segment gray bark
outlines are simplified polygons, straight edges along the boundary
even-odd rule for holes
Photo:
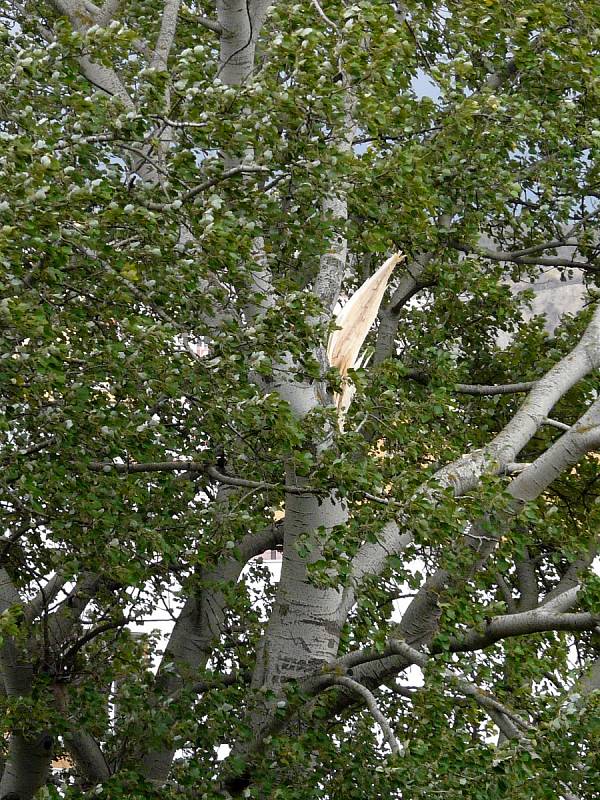
[[[16,733],[11,736],[5,768],[0,783],[0,799],[5,800],[29,800],[40,787],[44,785],[49,773],[52,755],[53,739],[49,732],[45,731],[30,736],[20,733]]]
[[[320,557],[322,547],[316,532],[320,528],[328,530],[347,521],[347,509],[336,496],[319,501],[314,495],[287,495],[282,572],[275,605],[266,630],[261,656],[253,679],[253,686],[276,687],[288,679],[299,677],[311,672],[320,664],[330,661],[337,652],[342,621],[340,613],[342,593],[339,588],[320,588],[311,583],[308,570],[309,565]],[[297,550],[297,541],[300,534],[309,534],[308,542],[311,552],[307,558],[301,557]]]
[[[319,271],[315,283],[314,292],[321,300],[327,312],[332,312],[338,299],[347,263],[348,247],[344,234],[337,232],[330,244],[329,250],[320,259]],[[347,85],[344,94],[344,107],[345,111],[343,125],[335,138],[334,145],[342,153],[348,156],[352,151],[352,145],[357,129],[354,119],[354,104],[351,87]],[[332,189],[330,193],[324,200],[322,204],[322,211],[325,216],[329,216],[337,223],[342,225],[348,220],[348,206],[346,198],[343,194]],[[347,82],[347,75],[342,78]]]
[[[237,580],[245,562],[230,559],[200,577],[205,586],[201,593],[188,598],[176,622],[158,673],[156,687],[159,696],[168,697],[193,680],[199,670],[207,664],[212,648],[221,633],[226,609],[226,600],[218,585]],[[220,34],[220,66],[218,77],[227,86],[240,86],[249,78],[254,67],[257,41],[269,7],[269,0],[221,0],[217,3],[218,27]],[[144,753],[141,762],[141,770],[146,777],[159,785],[167,779],[175,752],[174,747],[168,746]],[[268,268],[259,245],[256,253],[258,267],[254,275],[254,291],[266,296],[266,305],[273,301],[269,297],[271,285]],[[230,154],[224,158],[225,169],[234,169],[240,166],[240,158]],[[259,302],[255,307],[249,307],[247,311],[251,317],[263,310],[264,304]],[[171,665],[177,666],[172,672]]]
[[[86,781],[92,785],[106,780],[110,777],[111,773],[103,753],[93,736],[83,729],[77,729],[64,735],[65,746],[76,764],[78,770]]]
[[[552,368],[536,383],[515,415],[485,449],[473,452],[438,470],[434,477],[435,484],[443,489],[451,488],[457,497],[474,488],[486,472],[501,473],[508,463],[512,463],[542,425],[553,407],[564,394],[584,377],[600,366],[600,310],[597,310],[577,346]],[[354,585],[358,585],[367,575],[380,573],[390,555],[401,553],[413,540],[410,531],[404,531],[405,520],[400,519],[386,524],[381,532],[377,543],[367,543],[360,548],[353,562],[352,576]],[[575,445],[561,436],[562,444],[544,459],[536,461],[535,473],[529,468],[520,474],[518,483],[513,485],[515,490],[526,492],[525,483],[533,484],[554,472],[554,477],[562,470],[570,457],[569,453]],[[421,491],[430,493],[431,489],[425,485]]]
[[[199,670],[205,668],[214,646],[222,633],[227,601],[222,590],[224,584],[233,584],[237,581],[244,566],[249,559],[273,547],[281,541],[281,526],[273,525],[261,533],[249,536],[239,544],[240,559],[226,559],[214,569],[205,571],[200,575],[201,591],[190,596],[184,605],[176,621],[158,671],[155,687],[158,697],[164,700],[174,695],[183,688],[191,686],[196,682]],[[175,748],[166,746],[159,749],[146,752],[141,759],[141,772],[147,778],[160,785],[167,779],[175,752]]]
[[[227,605],[221,588],[224,583],[236,582],[244,564],[231,560],[209,572],[204,573],[199,577],[205,587],[199,594],[189,597],[176,621],[158,672],[155,687],[159,703],[170,697],[186,685],[190,686],[198,678],[198,672],[206,666],[212,650],[221,633]],[[141,759],[140,772],[148,779],[160,785],[168,778],[176,748],[166,743],[164,747],[146,752]]]
[[[600,400],[597,400],[573,427],[514,479],[508,488],[508,493],[514,500],[512,514],[516,514],[525,502],[535,499],[564,471],[578,462],[585,453],[600,443]],[[476,551],[477,555],[467,573],[462,576],[451,575],[447,570],[439,569],[429,578],[406,610],[399,629],[410,643],[429,644],[438,629],[438,622],[441,611],[439,603],[445,590],[451,585],[468,577],[485,562],[494,550],[508,517],[493,522],[492,527],[478,522],[465,535],[467,545]],[[564,593],[551,602],[557,603]],[[547,604],[545,612],[550,610]],[[535,614],[535,608],[529,613]]]
[[[38,789],[43,786],[49,773],[53,744],[52,736],[45,730],[14,730],[10,735],[7,755],[0,784],[0,798],[8,800],[29,800]],[[0,648],[0,665],[6,693],[9,697],[24,697],[31,693],[33,677],[33,667],[11,639],[7,637]],[[4,603],[11,594],[13,599],[18,596],[13,586],[11,590],[6,581],[6,574],[3,569],[2,594]]]
[[[396,338],[400,313],[407,302],[427,284],[422,278],[433,257],[433,253],[426,253],[419,256],[406,266],[406,272],[402,276],[387,306],[380,311],[380,321],[373,360],[377,364],[394,355],[396,347]]]
[[[600,444],[600,400],[596,400],[580,420],[550,448],[521,472],[509,486],[508,492],[514,499],[514,514],[518,511],[524,502],[534,499],[548,487],[556,477],[579,461],[583,455]],[[398,628],[398,635],[417,647],[430,646],[437,631],[442,593],[459,580],[464,580],[488,558],[495,548],[502,526],[491,534],[488,527],[475,524],[465,535],[465,543],[477,553],[466,575],[457,576],[444,569],[437,570],[424,584],[405,612]],[[598,618],[591,614],[560,614],[574,603],[578,586],[551,597],[538,608],[492,620],[483,632],[478,630],[472,631],[451,644],[455,651],[479,649],[506,637],[547,630],[591,630],[598,624]],[[369,687],[379,685],[391,676],[406,668],[408,662],[403,656],[391,655],[359,665],[353,674]],[[379,567],[377,545],[372,545],[369,550],[363,550],[363,556],[357,567],[362,571],[369,562],[364,556],[372,556],[371,565]],[[586,348],[590,346],[590,330],[595,334],[596,329],[594,321],[582,339]],[[389,538],[393,538],[399,530],[395,522],[385,527],[390,531]],[[349,606],[353,593],[351,588],[347,593],[346,605]],[[579,360],[571,354],[565,360],[570,364]],[[402,538],[405,545],[412,541],[410,533]],[[356,571],[357,579],[367,573]]]
[[[217,4],[218,20],[222,30],[221,39],[219,78],[228,85],[234,86],[243,84],[251,74],[254,68],[257,41],[269,7],[273,3],[268,0],[220,0]]]

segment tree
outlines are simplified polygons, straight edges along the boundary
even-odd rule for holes
[[[600,311],[597,307],[598,241],[598,3],[534,0],[398,3],[373,0],[311,2],[138,0],[2,0],[0,237],[2,265],[1,671],[4,730],[0,799],[25,800],[34,796],[336,798],[592,798],[597,790],[600,584],[593,566],[598,541]],[[396,251],[402,252],[359,363],[345,376],[326,356],[337,308]],[[510,287],[549,268],[585,276],[589,302],[550,336]],[[135,633],[168,599],[173,619],[168,639]],[[274,582],[256,557],[269,548],[283,549],[281,581]],[[354,396],[343,416],[334,400],[345,387]]]

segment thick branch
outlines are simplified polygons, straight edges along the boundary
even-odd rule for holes
[[[135,106],[127,90],[114,69],[104,66],[92,61],[87,55],[81,55],[78,60],[82,73],[90,83],[111,96],[117,96],[129,110],[134,110]],[[78,0],[50,0],[59,13],[67,17],[74,29],[85,33],[88,28],[95,24],[102,11],[92,4]]]
[[[108,779],[111,773],[105,757],[96,739],[74,720],[70,720],[72,724],[69,730],[64,733],[63,737],[66,748],[75,762],[78,770],[87,782],[96,784]],[[65,686],[56,686],[54,690],[57,705],[62,714],[69,718],[68,698]]]
[[[283,526],[277,522],[260,532],[249,534],[237,546],[239,558],[224,559],[212,570],[204,570],[199,574],[201,589],[189,596],[181,611],[173,629],[157,674],[155,688],[159,702],[175,697],[184,690],[199,691],[206,689],[206,682],[197,680],[198,670],[205,668],[215,643],[220,637],[229,600],[224,588],[229,585],[235,585],[244,566],[249,559],[280,543],[283,536]],[[142,759],[141,769],[146,777],[159,781],[165,780],[168,775],[175,751],[168,746],[160,750],[147,752]]]
[[[451,488],[458,497],[473,488],[486,471],[501,473],[515,458],[544,422],[555,403],[576,383],[600,365],[600,310],[598,308],[577,346],[535,383],[528,396],[512,419],[486,448],[463,457],[441,469],[435,474],[433,483],[443,489]],[[389,521],[380,532],[377,543],[364,543],[353,560],[352,577],[354,585],[361,582],[367,574],[379,574],[389,556],[403,551],[414,540],[411,532],[400,533],[405,520]],[[572,447],[564,437],[577,435],[571,430],[558,440],[542,459],[538,459],[518,476],[516,489],[533,479],[533,471],[544,470],[545,475],[556,458],[556,467],[552,479],[570,463],[575,463],[593,444],[589,434]],[[345,595],[350,606],[353,602],[354,589],[350,588]],[[419,492],[430,491],[425,484]],[[584,428],[590,420],[581,419]]]
[[[553,631],[566,631],[573,632],[593,630],[600,624],[600,615],[585,612],[571,613],[551,613],[544,610],[544,606],[525,612],[495,618],[490,621],[483,630],[472,630],[459,637],[452,638],[449,649],[453,652],[461,652],[485,649],[501,640],[529,634]]]
[[[109,23],[116,15],[120,7],[122,0],[105,0],[96,17],[97,24],[102,27],[106,27]]]
[[[453,389],[456,393],[477,395],[488,396],[528,392],[535,387],[536,381],[529,381],[520,383],[508,384],[497,384],[493,385],[475,384],[455,384]]]
[[[66,577],[59,572],[57,572],[38,593],[31,601],[25,605],[23,610],[26,621],[31,622],[37,618],[42,613],[47,611],[49,606],[53,601],[67,581]]]
[[[589,270],[592,268],[595,272],[597,268],[593,267],[589,262],[577,261],[572,258],[553,256],[529,256],[519,255],[522,251],[509,252],[493,250],[489,248],[481,247],[472,247],[464,243],[456,242],[452,244],[457,250],[467,253],[472,253],[499,262],[507,262],[532,265],[554,267],[566,267],[576,269]],[[551,247],[554,243],[549,244]]]
[[[98,591],[102,583],[102,578],[96,574],[89,572],[81,575],[74,588],[67,598],[55,612],[48,617],[47,622],[49,639],[53,642],[62,643],[67,639],[79,621],[88,604]]]
[[[155,69],[166,70],[168,65],[168,58],[174,40],[181,0],[165,0],[160,29],[151,63],[151,67]]]

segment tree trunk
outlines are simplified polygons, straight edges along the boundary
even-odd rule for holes
[[[53,737],[46,731],[29,737],[22,734],[15,734],[11,736],[6,764],[0,785],[0,800],[30,800],[38,789],[43,786],[48,776],[52,759]]]
[[[302,676],[315,670],[319,664],[331,660],[337,653],[342,621],[340,611],[343,592],[339,587],[319,588],[310,581],[308,566],[321,557],[321,546],[317,532],[320,527],[328,530],[347,521],[347,511],[344,503],[334,496],[322,500],[313,495],[288,495],[286,502],[285,532],[282,571],[275,605],[265,633],[264,641],[253,682],[255,686],[276,687],[286,680]],[[298,535],[307,533],[311,553],[305,559],[297,552]]]

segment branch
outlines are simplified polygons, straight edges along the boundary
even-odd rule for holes
[[[457,495],[473,488],[484,471],[489,470],[494,462],[496,472],[508,462],[513,461],[547,418],[549,412],[563,395],[584,377],[600,366],[600,308],[598,308],[577,346],[535,383],[528,396],[514,416],[486,448],[466,456],[439,470],[434,477],[436,483],[444,487],[452,487]],[[534,463],[539,467],[541,462],[538,458]],[[584,423],[587,414],[579,421]],[[592,408],[598,408],[596,403]]]
[[[440,612],[440,599],[448,589],[469,578],[475,570],[481,569],[496,548],[502,528],[522,509],[524,503],[534,500],[542,494],[558,476],[578,462],[586,453],[600,442],[600,399],[598,399],[569,431],[565,433],[546,451],[520,472],[508,487],[507,492],[512,498],[512,504],[501,514],[486,520],[479,520],[469,526],[462,538],[465,545],[475,551],[474,558],[460,574],[454,574],[444,569],[439,569],[427,579],[403,615],[401,627],[404,636],[412,641],[430,642],[438,627]]]
[[[99,783],[109,778],[111,773],[104,755],[96,739],[83,728],[69,713],[67,692],[65,685],[58,684],[54,685],[54,695],[58,709],[73,724],[63,735],[65,745],[80,772],[86,780],[92,783]]]
[[[122,627],[128,622],[124,617],[116,621],[110,621],[97,626],[90,630],[77,641],[64,655],[64,662],[71,663],[79,651],[88,643],[103,633]]]
[[[15,456],[28,456],[39,452],[52,445],[56,440],[56,436],[52,435],[42,441],[32,445],[22,450],[10,451],[3,453],[0,457],[0,463],[9,463]]]
[[[495,395],[528,392],[535,387],[537,381],[528,381],[524,382],[503,384],[472,384],[460,383],[454,384],[448,389],[457,393],[480,395]],[[429,382],[430,378],[429,374],[425,370],[414,368],[405,368],[402,377],[414,380],[425,385]]]
[[[219,34],[219,35],[223,33],[223,29],[219,22],[203,15],[198,15],[194,17],[196,22],[205,28]]]
[[[581,227],[585,225],[589,220],[594,218],[600,214],[600,205],[597,208],[585,214],[566,232],[565,236],[568,237],[572,235]]]
[[[513,257],[519,257],[526,256],[542,252],[548,249],[557,249],[561,247],[576,247],[579,245],[577,240],[570,241],[566,239],[564,240],[555,240],[531,246],[520,250],[510,251]]]
[[[475,384],[454,384],[453,391],[464,394],[481,395],[489,396],[505,394],[528,392],[535,387],[537,381],[530,381],[521,383],[507,384],[497,384],[493,385]]]
[[[548,426],[553,427],[559,430],[566,431],[570,430],[571,426],[554,419],[546,417],[543,421],[544,424]]]
[[[593,630],[600,624],[600,615],[587,612],[571,613],[555,613],[547,612],[542,606],[534,610],[497,617],[488,622],[484,630],[478,629],[473,629],[460,636],[451,638],[449,648],[452,652],[463,652],[484,649],[501,640],[529,634],[556,631],[576,632],[580,631]]]
[[[77,19],[83,20],[87,19],[91,22],[100,12],[99,8],[88,0],[51,0],[52,5],[57,9],[59,13],[65,16],[71,21]]]
[[[484,692],[473,683],[462,676],[442,667],[441,673],[448,681],[457,686],[463,695],[474,698],[483,708],[495,710],[514,722],[524,731],[531,730],[532,726],[490,694]],[[398,640],[390,640],[389,647],[391,651],[401,655],[412,663],[424,670],[431,659],[421,652]]]
[[[209,30],[218,34],[222,34],[224,29],[218,21],[201,14],[194,13],[188,5],[184,5],[181,11],[182,17],[187,21],[196,23]]]
[[[109,473],[113,471],[127,474],[131,473],[152,472],[186,471],[191,472],[206,472],[207,468],[206,464],[189,461],[179,460],[174,461],[156,462],[134,463],[99,462],[93,461],[87,465],[91,471]]]
[[[242,164],[233,167],[187,191],[180,195],[171,202],[162,204],[152,203],[152,202],[145,204],[148,209],[156,211],[162,211],[179,208],[181,204],[185,203],[210,188],[223,181],[240,174],[264,173],[270,171],[268,168],[260,165]]]
[[[223,557],[213,569],[199,568],[199,591],[191,593],[180,611],[172,630],[156,675],[155,683],[156,697],[166,701],[188,689],[192,691],[204,691],[210,687],[205,680],[197,681],[199,670],[204,670],[214,647],[222,635],[227,609],[231,602],[231,592],[224,590],[224,586],[235,586],[247,560],[279,542],[283,534],[283,526],[278,522],[258,533],[246,535],[237,547],[238,553],[231,551],[231,557]],[[175,750],[163,744],[159,749],[146,752],[143,759],[145,777],[161,780],[166,779]],[[228,678],[224,675],[220,683],[226,683]]]
[[[516,584],[519,594],[519,600],[518,605],[514,607],[510,605],[507,607],[510,613],[530,610],[538,606],[539,602],[539,596],[538,583],[534,560],[530,557],[528,549],[526,545],[523,549],[523,555],[515,560],[515,570]]]
[[[597,399],[582,417],[572,426],[541,455],[525,468],[509,486],[508,492],[520,503],[535,499],[563,472],[577,463],[586,453],[600,446],[600,399]]]
[[[96,17],[97,23],[100,27],[106,27],[111,20],[113,20],[120,7],[122,0],[105,0]]]
[[[63,734],[65,744],[77,767],[88,781],[96,784],[108,779],[112,775],[105,757],[95,737],[78,725],[72,729]]]
[[[209,679],[208,677],[195,683],[189,687],[189,691],[193,693],[202,693],[210,690],[214,688],[220,688],[224,686],[240,685],[249,684],[251,675],[249,673],[236,670],[227,674],[213,674]],[[169,698],[173,700],[178,696],[187,688],[183,686]]]
[[[401,749],[389,722],[378,707],[376,699],[370,690],[355,680],[347,676],[336,676],[332,678],[332,683],[346,687],[355,693],[361,696],[370,712],[377,723],[380,727],[385,739],[388,743],[393,754],[399,754]]]
[[[428,281],[425,281],[422,277],[433,257],[433,251],[416,257],[407,265],[405,274],[401,278],[388,304],[380,313],[380,325],[378,330],[373,363],[377,365],[395,353],[395,339],[398,327],[400,313],[405,304],[421,289],[432,284]]]
[[[502,743],[503,739],[514,739],[518,740],[522,739],[522,735],[518,728],[502,713],[494,709],[490,708],[486,710],[490,718],[498,728],[501,734],[498,741],[498,745]]]
[[[267,550],[274,549],[283,543],[283,521],[279,521],[273,523],[257,533],[251,533],[246,535],[236,547],[239,553],[241,561],[245,563],[252,558],[259,555]]]
[[[303,487],[291,484],[277,484],[266,482],[260,482],[239,478],[221,473],[214,466],[209,466],[207,470],[208,475],[219,482],[234,487],[256,489],[281,489],[290,494],[301,495],[326,493],[326,489],[321,490],[307,486]]]
[[[234,487],[261,490],[282,490],[287,493],[300,495],[317,494],[328,491],[309,487],[302,487],[290,484],[280,484],[263,481],[256,481],[233,476],[219,472],[216,467],[197,462],[180,460],[173,461],[134,463],[99,462],[93,461],[87,465],[91,471],[109,473],[114,470],[119,473],[166,472],[172,472],[177,471],[203,473],[222,484]]]
[[[71,593],[61,605],[58,610],[48,617],[46,621],[50,638],[53,642],[60,643],[65,641],[79,621],[90,600],[96,595],[102,583],[102,578],[94,573],[88,572],[82,574]]]
[[[157,69],[166,70],[168,65],[168,58],[174,40],[181,0],[164,0],[164,7],[161,22],[161,26],[151,63],[152,68]]]
[[[319,15],[329,26],[335,30],[338,30],[338,26],[327,16],[320,4],[318,0],[312,0],[312,3],[316,10]]]
[[[116,96],[120,98],[125,106],[131,111],[135,110],[134,102],[114,69],[99,64],[90,60],[86,55],[79,57],[78,62],[82,73],[89,82],[110,96]],[[67,17],[73,28],[78,31],[85,33],[92,24],[96,24],[96,20],[101,16],[101,10],[92,3],[75,0],[51,0],[52,5],[57,9],[59,13]]]
[[[513,507],[505,513],[509,517],[516,514],[525,502],[538,497],[557,476],[577,462],[589,449],[600,444],[600,398],[590,408],[574,426],[537,459],[526,467],[511,483],[507,490],[514,500]],[[495,548],[500,534],[488,535],[488,528],[482,528],[479,536],[480,523],[474,523],[463,538],[465,544],[475,550],[476,556],[464,574],[455,575],[442,568],[428,578],[404,613],[399,630],[409,642],[433,643],[439,625],[441,597],[449,588],[466,579],[477,569],[481,569]],[[505,637],[549,630],[595,630],[600,618],[596,615],[586,613],[572,614],[558,614],[555,610],[574,600],[574,594],[563,593],[557,599],[562,604],[498,618],[487,625],[484,631],[473,630],[451,642],[451,650],[461,651],[486,647]],[[355,558],[352,575],[353,582],[344,592],[344,606],[348,609],[353,603],[357,585],[367,574],[378,574],[386,562],[387,556],[405,549],[414,539],[410,531],[401,536],[398,522],[392,521],[387,523],[380,535],[378,543],[363,545],[359,551],[360,561]],[[365,664],[366,678],[370,685],[377,684],[403,667],[392,652],[379,655],[378,663],[370,668]]]
[[[460,242],[453,242],[449,243],[456,249],[467,254],[475,254],[499,262],[510,262],[520,264],[526,264],[553,267],[566,267],[585,270],[590,270],[590,263],[577,261],[568,258],[543,256],[538,257],[517,255],[520,251],[510,252],[498,251],[487,248],[471,246]],[[549,246],[554,245],[551,242]]]
[[[540,608],[546,613],[558,613],[568,611],[576,603],[578,594],[582,586],[578,584],[559,593],[547,596],[542,602]]]
[[[572,562],[558,583],[545,597],[545,602],[551,600],[564,592],[577,586],[580,582],[580,575],[591,566],[598,552],[598,538],[596,537],[590,544],[586,553]]]
[[[49,606],[59,593],[67,581],[67,578],[58,571],[47,583],[45,587],[42,587],[36,596],[23,607],[24,614],[26,622],[32,622],[43,612],[47,611]]]
[[[576,347],[534,384],[528,396],[513,417],[485,448],[464,456],[436,472],[430,484],[423,484],[414,496],[429,492],[434,484],[441,489],[452,489],[456,497],[472,489],[486,472],[501,474],[507,465],[515,462],[518,454],[536,433],[557,401],[574,385],[600,365],[600,307],[594,314],[587,328]],[[520,499],[526,500],[542,475],[546,486],[567,466],[576,462],[593,445],[594,421],[585,416],[544,454],[520,473],[511,486],[514,490],[525,489],[526,481],[530,483],[528,493]],[[353,561],[350,587],[345,590],[345,603],[352,605],[356,586],[369,574],[379,574],[384,567],[389,556],[398,554],[413,542],[413,532],[399,533],[407,520],[390,520],[380,532],[376,543],[367,542],[361,546]],[[577,437],[581,432],[580,423],[584,428],[591,423],[593,427],[582,437],[571,440],[564,437]]]

